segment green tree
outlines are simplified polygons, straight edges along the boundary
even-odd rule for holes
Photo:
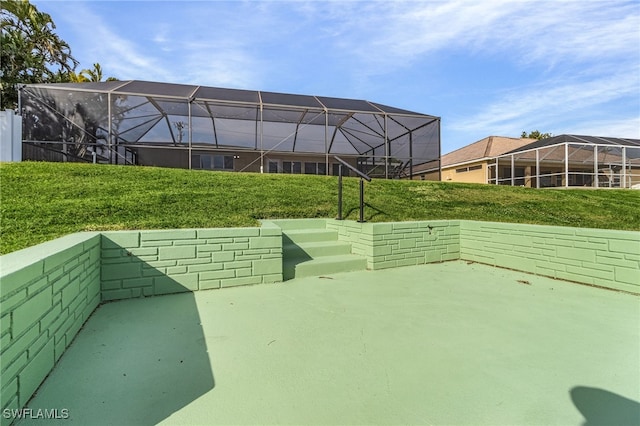
[[[69,81],[69,75],[74,71],[79,62],[72,57],[70,46],[54,32],[56,27],[50,15],[46,13],[41,12],[27,0],[10,0],[1,2],[0,17],[0,27],[1,31],[0,86],[1,108],[15,108],[17,104],[17,91],[20,84]]]
[[[99,63],[94,63],[92,69],[84,69],[77,73],[74,72],[70,73],[70,81],[75,82],[98,82],[103,81],[103,74],[101,66]],[[104,81],[116,81],[117,79],[113,77],[109,77]]]
[[[551,133],[542,133],[537,130],[535,130],[527,134],[527,132],[523,131],[521,135],[521,138],[530,138],[539,140],[549,138],[553,136]]]

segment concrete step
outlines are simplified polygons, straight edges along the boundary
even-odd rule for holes
[[[320,241],[321,242],[293,243],[288,243],[283,246],[283,255],[285,259],[294,259],[292,258],[305,259],[314,258],[322,256],[330,256],[347,254],[351,254],[351,243],[340,241]]]
[[[329,230],[322,228],[310,228],[308,229],[283,229],[283,244],[316,242],[327,241],[337,241],[338,237],[337,231],[333,230]]]
[[[275,224],[284,230],[305,229],[324,229],[326,226],[326,219],[274,219],[270,221]]]
[[[342,272],[348,272],[361,270],[365,270],[367,265],[365,258],[356,255],[348,254],[343,255],[329,256],[322,256],[317,258],[304,261],[300,261],[300,259],[285,259],[283,266],[283,275],[285,280],[304,277],[315,276],[319,276]]]

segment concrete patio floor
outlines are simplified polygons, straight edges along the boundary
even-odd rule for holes
[[[640,297],[461,261],[300,279],[278,284],[231,288],[109,303],[98,308],[27,407],[32,409],[67,409],[70,417],[58,423],[86,425],[284,424],[579,425],[640,423]],[[18,425],[43,424],[42,420],[24,419]]]

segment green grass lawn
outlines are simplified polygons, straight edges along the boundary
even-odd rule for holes
[[[260,218],[304,218],[317,217],[332,218],[337,215],[337,177],[216,172],[173,169],[58,163],[23,162],[1,165],[0,170],[1,253],[7,253],[73,232],[99,230],[256,226]],[[442,219],[465,219],[627,230],[640,230],[640,191],[626,190],[541,190],[504,186],[418,181],[376,180],[365,184],[365,220],[373,222]],[[348,178],[345,182],[343,211],[347,219],[358,220],[358,179]]]

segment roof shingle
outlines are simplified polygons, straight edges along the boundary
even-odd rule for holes
[[[536,139],[524,138],[517,138],[497,136],[490,136],[442,156],[441,163],[442,167],[471,162],[485,158],[493,157],[522,147],[531,144]]]

